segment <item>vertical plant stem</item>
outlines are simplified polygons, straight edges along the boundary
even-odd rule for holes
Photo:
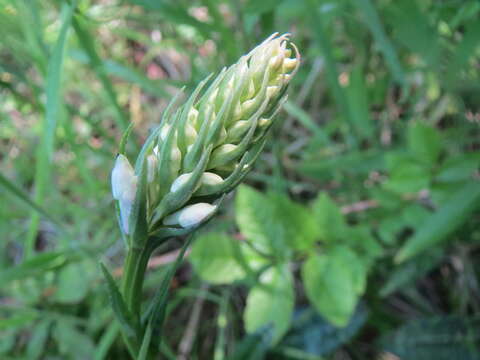
[[[146,270],[151,251],[148,247],[144,248],[136,248],[132,247],[128,251],[125,263],[124,271],[123,294],[127,307],[134,315],[138,324],[139,324],[141,305],[141,294]]]

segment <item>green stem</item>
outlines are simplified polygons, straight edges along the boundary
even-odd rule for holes
[[[149,258],[151,254],[151,249],[147,248],[132,248],[128,251],[125,263],[124,271],[123,290],[123,294],[127,307],[135,317],[139,321],[141,307],[142,293],[142,289],[146,270]]]

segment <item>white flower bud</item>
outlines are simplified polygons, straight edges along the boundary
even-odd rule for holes
[[[267,97],[271,98],[275,96],[279,93],[280,89],[280,87],[278,86],[268,86],[266,92]]]
[[[246,100],[246,101],[242,103],[242,110],[241,110],[243,114],[250,114],[254,109],[256,101],[255,99],[249,99],[251,100]]]
[[[215,145],[219,145],[223,143],[226,139],[228,134],[227,133],[226,129],[222,126],[218,139],[215,144]]]
[[[220,184],[223,182],[223,178],[220,176],[214,173],[208,172],[204,172],[201,177],[201,185],[207,185],[212,186]]]
[[[283,71],[288,72],[292,71],[297,66],[298,60],[295,58],[286,58],[283,63]]]
[[[164,141],[168,135],[169,131],[171,126],[169,124],[165,124],[162,128],[160,132],[160,137],[162,141]]]
[[[282,54],[280,54],[270,59],[269,63],[269,67],[273,69],[274,70],[278,70],[278,69],[282,64],[283,57]]]
[[[117,157],[111,176],[112,188],[112,193],[114,198],[119,201],[120,213],[122,227],[125,234],[129,234],[129,226],[128,222],[132,207],[135,198],[137,183],[137,176],[135,176],[134,171],[127,158],[120,153]]]
[[[252,80],[250,82],[249,81],[248,90],[246,98],[249,99],[253,97],[255,93],[255,86],[253,81]]]
[[[212,156],[212,158],[221,157],[228,154],[233,151],[237,148],[237,145],[231,144],[224,144],[213,151]]]
[[[241,118],[242,114],[242,105],[239,101],[235,106],[233,116],[234,119],[237,120]]]
[[[135,193],[137,180],[132,167],[127,158],[123,155],[119,154],[116,159],[114,167],[112,171],[111,176],[112,194],[115,199],[119,200],[123,197],[132,197],[129,195],[133,190],[133,194]]]
[[[133,201],[129,201],[121,200],[119,201],[120,211],[120,219],[123,231],[127,236],[129,233],[129,217],[132,209]]]
[[[265,118],[261,118],[260,120],[259,118],[258,126],[261,128],[268,126],[271,122],[271,119]]]
[[[193,107],[189,110],[188,117],[188,122],[192,123],[190,124],[195,124],[197,120],[199,112],[198,111],[198,110]]]
[[[185,173],[176,178],[173,182],[170,188],[170,192],[175,192],[181,188],[190,178],[192,175],[192,173]]]
[[[246,120],[240,120],[236,122],[235,122],[228,131],[228,136],[227,140],[232,142],[236,142],[237,141],[245,134],[249,127],[250,123],[250,121]]]
[[[196,141],[197,137],[197,132],[193,126],[187,123],[185,129],[185,134],[187,145],[191,145],[192,144]]]
[[[152,154],[147,157],[147,182],[149,183],[153,182],[157,168],[158,161],[156,156],[153,154]]]
[[[163,223],[166,225],[179,225],[184,228],[188,228],[193,227],[198,225],[214,213],[217,208],[217,206],[206,203],[198,203],[186,207],[164,218]]]

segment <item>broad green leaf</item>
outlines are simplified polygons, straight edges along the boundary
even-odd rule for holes
[[[278,7],[282,2],[281,0],[268,0],[260,1],[252,0],[248,0],[245,5],[245,12],[249,14],[253,14],[258,15],[268,12],[272,11]]]
[[[321,193],[314,202],[312,206],[312,214],[317,224],[319,236],[319,239],[328,242],[344,239],[348,229],[343,215],[338,205],[325,193]]]
[[[242,257],[245,265],[256,269],[259,265],[263,263],[262,258],[254,254],[252,250],[225,234],[219,233],[209,233],[199,237],[194,241],[189,258],[194,268],[202,279],[211,283],[218,284],[228,284],[247,277],[247,272],[238,257]]]
[[[436,247],[407,261],[393,269],[393,271],[388,274],[388,277],[380,291],[380,295],[385,297],[401,289],[412,285],[418,279],[426,274],[436,266],[437,266],[444,256],[444,249],[440,247]]]
[[[263,328],[267,328],[273,325],[273,335],[272,340],[275,344],[282,337],[289,328],[294,305],[294,297],[293,280],[291,275],[287,266],[276,266],[268,269],[260,276],[259,283],[252,288],[248,294],[246,307],[243,316],[247,333],[253,333]]]
[[[473,210],[479,205],[480,195],[480,187],[478,182],[472,182],[462,187],[453,193],[449,200],[444,204],[434,213],[427,218],[413,237],[408,240],[395,257],[396,262],[402,262],[437,244],[448,239],[448,236],[465,222],[468,218]]]
[[[89,289],[92,278],[90,269],[87,267],[91,264],[87,262],[70,263],[61,269],[58,274],[58,286],[53,298],[55,300],[62,303],[76,303],[82,300],[86,295]]]
[[[247,359],[252,360],[263,360],[271,346],[271,333],[270,329],[261,329],[255,333],[244,336],[238,344],[236,344],[233,354],[230,355],[228,359],[231,360],[243,360]]]
[[[435,164],[439,157],[441,150],[441,140],[440,133],[433,127],[421,121],[417,121],[408,127],[408,146],[415,159],[430,165]]]
[[[27,308],[25,309],[19,309],[16,311],[12,312],[7,316],[2,315],[0,318],[0,331],[18,329],[29,326],[38,318],[38,312],[32,309]]]
[[[440,167],[437,171],[436,175],[435,180],[441,182],[450,182],[465,181],[472,177],[473,173],[480,167],[480,152],[473,153],[469,153],[460,155],[448,158]]]
[[[6,354],[8,353],[15,347],[17,334],[15,330],[9,329],[8,330],[2,331],[2,335],[0,338],[0,354]]]
[[[318,312],[334,325],[343,327],[347,324],[354,311],[358,300],[358,296],[364,289],[366,270],[364,265],[348,247],[344,246],[336,246],[331,248],[325,254],[312,254],[303,265],[302,270],[302,277],[307,297]]]
[[[66,319],[62,319],[57,322],[53,333],[60,353],[65,358],[77,360],[91,359],[93,358],[95,349],[93,341],[88,335],[81,331],[70,321]]]
[[[357,66],[352,71],[349,78],[349,84],[346,90],[347,98],[350,108],[350,116],[358,134],[363,138],[371,138],[374,134],[375,131],[369,109],[368,95],[365,83],[365,76],[361,67]]]
[[[379,224],[378,232],[383,242],[389,245],[394,245],[398,235],[408,227],[414,229],[421,225],[430,214],[431,212],[424,207],[416,203],[412,203],[404,207],[403,209],[399,209],[384,217]]]
[[[361,328],[367,319],[368,312],[364,306],[358,306],[354,314],[346,327],[342,328],[335,327],[328,322],[323,318],[311,307],[301,309],[295,312],[294,318],[291,328],[279,347],[287,346],[296,349],[305,351],[308,355],[326,355],[333,352],[343,344],[348,342]]]
[[[271,253],[279,257],[285,257],[291,248],[303,250],[309,248],[314,242],[317,236],[317,227],[314,220],[305,207],[295,203],[283,195],[274,193],[265,195],[247,186],[241,186],[238,191],[236,199],[236,221],[241,231],[252,243],[256,247],[264,252]]]
[[[344,173],[356,175],[367,175],[372,171],[376,171],[383,168],[383,154],[375,150],[357,151],[351,151],[340,154],[338,154],[333,150],[322,152],[319,157],[318,148],[324,148],[322,144],[311,143],[311,154],[307,153],[307,155],[300,165],[299,170],[309,176],[321,179],[331,179],[333,175],[342,178]]]
[[[388,19],[390,20],[392,29],[394,29],[393,35],[411,51],[421,56],[425,63],[433,67],[437,66],[440,59],[440,48],[438,32],[434,29],[428,17],[426,12],[422,12],[417,1],[413,0],[404,0],[396,2],[388,8]]]
[[[342,243],[349,246],[351,250],[355,251],[355,256],[368,268],[374,260],[382,255],[383,249],[378,242],[373,236],[370,227],[366,225],[358,225],[349,227],[348,234],[347,232],[346,237],[342,242]]]
[[[403,153],[391,153],[386,156],[387,165],[389,172],[389,178],[382,186],[387,190],[401,194],[406,193],[416,192],[429,187],[431,175],[427,167],[421,163],[417,162],[414,156]]]
[[[45,349],[49,334],[52,323],[51,319],[46,319],[39,322],[33,327],[31,336],[29,340],[26,353],[28,358],[33,360],[40,358]]]
[[[465,317],[457,316],[433,317],[414,320],[407,323],[382,339],[382,348],[394,354],[402,359],[415,360],[424,360],[428,359],[443,360],[477,360],[480,349],[480,345],[478,337],[480,330],[480,317],[477,315],[470,315]]]

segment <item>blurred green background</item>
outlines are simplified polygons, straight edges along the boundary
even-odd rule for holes
[[[480,221],[480,2],[475,0],[197,0],[120,0],[78,1],[0,0],[0,359],[128,359],[112,313],[98,263],[103,260],[119,278],[124,251],[110,193],[109,176],[122,132],[131,121],[135,123],[131,155],[159,121],[164,107],[183,85],[189,92],[201,79],[229,64],[273,32],[290,32],[302,55],[302,65],[289,90],[290,97],[275,126],[267,146],[244,185],[224,203],[221,214],[201,230],[173,282],[164,339],[158,359],[359,359],[458,360],[480,359],[480,287],[479,283]],[[183,239],[177,239],[151,259],[145,295],[151,297],[174,258]]]

